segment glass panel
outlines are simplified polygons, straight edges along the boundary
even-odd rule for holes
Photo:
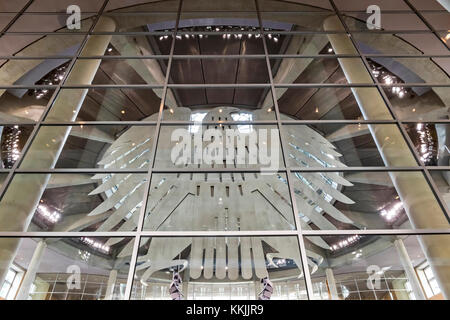
[[[433,279],[434,277],[434,275],[430,267],[426,267],[424,270],[424,272],[426,276],[429,281]]]
[[[126,34],[115,34],[111,36],[108,47],[104,55],[107,56],[141,56],[164,55],[169,55],[172,42],[172,34],[165,32],[153,32],[145,35],[133,34],[134,35]],[[149,62],[145,60],[139,60],[145,63]],[[128,63],[133,63],[129,60],[127,60]],[[147,66],[146,68],[151,69]]]
[[[26,123],[33,124],[34,122],[39,120],[47,106],[55,90],[48,88],[42,88],[26,89],[28,88],[14,89],[11,88],[6,90],[0,90],[1,97],[0,98],[0,114],[1,122],[16,123]],[[43,82],[39,81],[39,84],[44,84]]]
[[[347,0],[333,0],[337,7],[341,11],[352,11],[356,10],[361,11],[366,11],[367,7],[371,5],[375,5],[379,6],[383,10],[410,10],[409,6],[402,0],[360,0],[356,2],[351,2]]]
[[[332,7],[329,1],[327,0],[301,1],[301,3],[288,2],[284,2],[269,0],[258,0],[259,7],[260,11],[274,11],[297,12],[312,12],[319,11],[332,10]]]
[[[129,8],[104,13],[102,17],[107,17],[113,19],[116,23],[116,28],[115,32],[149,32],[171,30],[175,28],[176,22],[176,12],[158,12],[158,10],[153,9],[154,4],[150,3],[149,4],[127,7]],[[162,3],[165,4],[171,2],[169,1]],[[101,30],[96,30],[96,32],[103,31]]]
[[[92,1],[88,2],[81,0],[36,0],[27,8],[26,12],[57,12],[66,11],[67,7],[71,5],[75,5],[79,6],[82,12],[96,12],[100,9],[102,5],[102,1]]]
[[[325,87],[321,88],[307,87],[290,87],[288,88],[276,87],[276,93],[278,100],[278,106],[284,120],[300,119],[303,120],[341,120],[345,119],[352,120],[356,120],[363,119],[360,109],[350,87]],[[363,88],[368,92],[378,93],[376,88]],[[303,77],[300,74],[299,78]]]
[[[109,0],[107,5],[104,11],[116,10],[113,12],[139,12],[148,13],[157,12],[158,15],[160,11],[161,12],[177,12],[179,5],[179,0],[169,0],[162,2],[150,3],[146,0],[134,0],[130,1],[116,0]]]
[[[0,55],[5,56],[15,55],[21,57],[46,57],[59,55],[60,56],[74,56],[86,35],[72,34],[59,35],[55,33],[52,34],[44,35],[28,34],[24,35],[18,34],[5,34],[0,37]],[[51,63],[53,61],[46,61],[47,63]],[[14,59],[8,62],[13,63]],[[37,60],[28,60],[32,62]]]
[[[439,207],[437,200],[432,193],[422,173],[418,172],[375,172],[325,172],[317,173],[297,172],[293,173],[293,185],[298,212],[303,229],[309,230],[388,229],[409,229],[413,227],[407,213],[408,206],[403,202],[411,200],[400,198],[405,185],[394,185],[395,182],[401,179],[418,185],[422,184],[429,197],[427,201],[433,202],[439,209],[437,214],[443,217],[441,225],[436,227],[448,227],[443,211]],[[421,216],[426,214],[422,211]]]
[[[449,12],[444,11],[440,13],[422,13],[427,22],[436,30],[449,30],[450,28],[450,16]]]
[[[5,298],[7,297],[10,287],[9,281],[7,284],[6,281],[1,289],[0,293],[0,297],[4,299]]]
[[[335,83],[337,84],[348,83],[344,73],[339,63],[338,59],[325,57],[327,58],[293,58],[271,59],[272,72],[274,79],[274,83],[278,84],[305,83]],[[362,62],[360,58],[339,58],[349,63],[361,64]]]
[[[72,75],[76,71],[80,72],[80,70],[89,70],[94,62],[99,64],[93,80],[89,79],[83,80],[74,79],[69,75],[66,84],[73,85],[90,85],[92,80],[93,85],[100,84],[108,84],[112,85],[121,84],[134,84],[163,85],[165,77],[165,73],[167,68],[167,60],[159,59],[82,59],[78,59],[72,70]]]
[[[12,283],[14,279],[14,278],[16,275],[16,273],[10,269],[7,272],[7,276],[6,274],[5,280],[10,283]]]
[[[330,16],[330,12],[326,11],[325,12],[309,13],[293,12],[290,11],[286,12],[261,12],[262,24],[263,28],[266,29],[276,31],[276,30],[283,31],[324,31],[324,22],[326,18]],[[335,29],[329,29],[326,31],[339,31],[342,29],[338,27]]]
[[[236,12],[247,11],[251,12],[256,10],[255,3],[253,0],[233,0],[222,2],[213,3],[209,1],[187,0],[183,2],[182,11],[185,12],[195,11],[198,12],[208,11],[217,12],[215,11],[223,12],[227,12],[232,11]]]
[[[7,177],[7,173],[0,173],[0,188],[1,188]]]
[[[68,21],[69,25],[73,23],[70,17],[70,14],[61,14],[57,15],[53,14],[39,14],[33,15],[31,14],[21,15],[8,30],[8,32],[60,32],[58,31],[67,32],[88,32],[93,22],[92,14],[85,14],[81,13],[80,29],[76,28],[68,28]],[[64,12],[67,8],[67,5],[64,9]]]
[[[112,170],[117,169],[144,169],[148,167],[155,127],[154,125],[139,126],[113,125],[108,126],[78,125],[79,126],[41,126],[34,141],[21,164],[22,168],[46,169],[53,168],[108,168]]]
[[[233,59],[229,58],[225,59],[182,59],[174,58],[172,62],[171,74],[169,83],[176,84],[223,84],[246,83],[255,83],[262,84],[269,83],[269,77],[267,69],[267,64],[265,58],[253,59],[248,59],[244,58],[238,59]]]
[[[84,237],[80,238],[46,239],[16,238],[9,239],[5,238],[0,239],[0,248],[7,248],[13,246],[18,246],[17,254],[10,257],[3,256],[2,264],[12,263],[32,274],[32,283],[28,286],[22,284],[16,297],[17,300],[115,300],[124,299],[124,291],[118,292],[114,289],[126,283],[128,274],[131,253],[126,249],[133,246],[133,238],[92,238]],[[31,264],[35,254],[42,258],[41,263]]]
[[[449,195],[450,187],[450,171],[444,171],[430,171],[433,180],[436,187],[437,193],[438,191],[440,195],[448,209],[449,206],[450,208],[450,193]],[[444,157],[443,156],[443,161],[448,162],[444,159],[448,159],[448,155]]]
[[[304,125],[284,125],[283,139],[287,149],[286,160],[289,166],[296,167],[337,167],[335,168],[350,166],[384,166],[383,160],[375,141],[376,137],[373,136],[370,129],[386,132],[390,132],[401,137],[396,125],[386,124],[369,125],[363,124],[340,124],[320,123],[322,124]],[[389,152],[394,156],[396,152],[403,152],[403,150],[398,150],[398,145],[402,145],[402,140],[394,142],[388,139],[381,142],[381,148],[389,148]],[[397,166],[402,165],[413,159],[411,153],[411,159],[404,159],[404,162],[399,161]],[[407,148],[406,143],[404,143],[404,148]],[[410,152],[408,148],[405,152]]]
[[[386,84],[405,83],[435,83],[450,84],[450,79],[444,70],[450,70],[450,58],[427,58],[410,58],[372,57],[367,59],[371,66],[373,74],[377,77],[378,81]],[[406,93],[403,88],[391,89],[398,94],[401,99],[404,95],[400,94],[400,92]]]
[[[7,126],[0,126],[0,142],[1,140],[0,148],[1,152],[0,154],[1,159],[0,168],[11,169],[22,153],[22,150],[26,143],[32,132],[34,127],[29,125],[9,125]]]
[[[31,222],[23,227],[30,232],[41,231],[70,232],[85,231],[89,232],[96,231],[100,232],[117,231],[133,231],[136,227],[135,221],[130,219],[139,215],[142,202],[146,179],[146,174],[116,174],[112,173],[92,174],[68,174],[16,174],[13,178],[0,205],[2,208],[13,194],[14,190],[27,190],[30,194],[35,193],[37,201],[24,209],[17,207],[13,210],[18,215],[25,210],[30,212]],[[17,221],[11,221],[0,225],[0,231],[23,231]]]
[[[354,33],[352,35],[356,42],[361,53],[366,54],[416,54],[414,55],[427,54],[431,55],[435,54],[439,55],[440,54],[444,55],[448,54],[448,50],[434,34],[430,33],[398,33],[394,34],[380,33],[365,33],[360,32]]]
[[[0,5],[0,12],[18,12],[26,5],[28,1],[26,0],[18,0],[16,1],[9,1],[1,2]]]
[[[206,231],[247,230],[294,230],[295,226],[285,174],[269,174],[237,172],[231,173],[220,172],[216,173],[197,173],[153,174],[147,208],[148,212],[144,227],[145,230],[156,231]]]
[[[8,24],[13,18],[14,20],[15,14],[11,14],[3,13],[0,12],[0,30],[3,30]],[[0,10],[2,9],[3,4],[0,4]]]
[[[400,30],[417,30],[415,31],[429,30],[427,27],[417,15],[413,13],[388,13],[382,12],[382,18],[380,24],[381,30],[389,31]],[[372,10],[368,13],[364,12],[358,12],[352,13],[348,12],[344,14],[343,20],[347,25],[350,31],[356,30],[361,31],[367,31],[379,29],[377,25],[370,24],[374,21],[370,18],[373,14]],[[369,29],[368,26],[371,28],[373,29]]]
[[[418,279],[413,269],[405,270],[404,260],[409,260],[415,268],[427,258],[420,245],[439,240],[448,240],[448,236],[436,236],[432,235],[416,236],[405,236],[351,235],[349,236],[339,236],[305,237],[306,253],[315,254],[316,264],[313,268],[312,278],[315,296],[323,299],[336,300],[407,300],[414,298],[421,300],[426,299]],[[443,272],[449,263],[448,258],[440,257],[439,267]],[[413,290],[414,295],[408,295],[406,283],[414,283]],[[328,296],[319,290],[320,285],[324,286],[329,289]],[[314,243],[320,241],[321,247]],[[335,291],[332,285],[333,281],[336,287]],[[433,262],[436,257],[429,257]]]
[[[405,128],[420,158],[424,165],[431,166],[439,165],[448,166],[449,164],[448,156],[449,156],[447,144],[448,144],[448,133],[450,129],[450,125],[444,124],[416,123],[418,124],[404,124]]]
[[[156,121],[156,116],[159,110],[161,102],[162,88],[135,89],[127,88],[92,88],[86,89],[87,93],[75,118],[70,120],[77,121],[147,121],[151,120]],[[60,109],[60,99],[63,100],[64,96],[70,95],[70,92],[78,91],[78,89],[62,89],[54,102],[55,107],[46,118],[46,121],[58,121],[53,111]],[[171,104],[169,100],[166,104]]]
[[[174,120],[190,121],[194,123],[188,125],[187,129],[192,135],[203,129],[202,124],[203,121],[212,122],[211,127],[215,127],[216,125],[220,128],[225,125],[224,122],[239,122],[239,124],[235,125],[239,130],[239,132],[248,133],[253,129],[252,122],[260,120],[266,120],[265,118],[259,116],[264,115],[261,111],[239,110],[234,108],[218,107],[219,108],[207,109],[200,109],[194,110],[189,114],[178,117],[176,112],[168,114],[174,115]],[[268,110],[265,112],[272,112]],[[167,121],[171,120],[169,117]]]
[[[445,10],[445,8],[437,1],[431,1],[431,2],[427,0],[409,0],[410,3],[418,10]]]
[[[0,104],[5,104],[4,112],[10,113],[10,117],[16,116],[17,120],[10,118],[10,121],[24,121],[26,119],[37,121],[51,98],[54,91],[54,87],[60,83],[64,78],[67,68],[70,63],[70,59],[27,60],[29,59],[19,60],[12,59],[6,61],[0,68],[0,86],[31,86],[35,85],[48,86],[34,89],[23,88],[17,89],[13,88],[0,90],[4,93],[0,98]],[[37,105],[29,105],[29,103],[34,103]]]
[[[308,33],[309,32],[303,34],[299,33],[279,32],[271,33],[273,38],[269,39],[268,33],[266,37],[268,45],[268,54],[279,54],[300,55],[335,54],[329,42],[329,35],[321,33],[320,34]],[[356,51],[350,53],[356,55]],[[281,41],[282,45],[278,45]],[[277,42],[275,38],[279,39]],[[277,46],[273,45],[277,43]]]
[[[434,279],[430,281],[430,285],[433,291],[433,293],[438,293],[440,292],[440,288],[438,282]]]
[[[235,111],[239,111],[257,113],[257,118],[255,115],[254,120],[271,120],[275,119],[272,95],[269,86],[264,87],[238,87],[224,88],[216,87],[178,88],[180,87],[169,88],[168,97],[176,97],[177,105],[180,108],[175,108],[175,104],[165,104],[172,109],[164,112],[163,117],[164,120],[177,120],[190,121],[190,114],[194,112],[207,111],[212,109],[218,111],[216,107],[231,108]],[[193,111],[185,112],[181,107],[189,108]],[[214,118],[217,120],[219,116],[223,117],[219,114]]]
[[[448,117],[448,108],[450,104],[448,96],[449,87],[409,87],[399,86],[397,87],[384,87],[384,90],[396,115],[400,120],[419,121],[429,121],[449,118]]]
[[[179,31],[185,32],[194,31],[210,32],[245,31],[260,31],[254,29],[259,29],[259,22],[256,13],[251,11],[233,12],[227,12],[213,11],[209,12],[205,11],[199,12],[182,12],[180,17],[179,26]]]
[[[240,168],[259,168],[263,170],[277,170],[283,165],[277,125],[253,125],[248,121],[253,119],[253,113],[239,113],[235,108],[216,108],[205,117],[204,121],[222,114],[223,121],[243,121],[244,124],[236,125],[216,123],[209,125],[165,125],[161,127],[155,161],[155,168],[196,168],[200,167],[207,168],[219,168],[223,167]],[[216,118],[212,121],[220,120]]]
[[[259,295],[263,293],[273,299],[282,299],[303,300],[307,299],[297,238],[293,237],[211,237],[207,238],[141,238],[141,250],[138,259],[136,278],[134,282],[132,299],[140,300],[167,299],[176,299],[182,297],[186,300],[257,300]],[[269,280],[270,284],[264,286],[262,280]],[[171,282],[175,278],[181,281]],[[163,245],[166,250],[160,250]],[[154,261],[150,267],[149,261]]]
[[[176,37],[174,52],[175,55],[229,55],[264,54],[264,50],[262,38],[257,27],[223,26],[202,26],[187,28],[182,28]],[[188,62],[199,61],[199,60],[190,59]],[[229,61],[224,59],[220,62],[224,62]],[[217,63],[219,60],[212,60]],[[280,49],[280,45],[278,45],[278,50]],[[241,62],[246,60],[238,60]],[[163,41],[168,41],[163,38]]]

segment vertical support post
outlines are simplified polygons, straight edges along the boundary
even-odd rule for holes
[[[325,270],[327,282],[331,297],[331,300],[339,300],[336,284],[333,272],[334,271],[330,268],[326,268]]]
[[[43,255],[47,246],[45,240],[40,240],[37,245],[34,252],[23,279],[20,288],[16,297],[16,300],[27,300],[30,290],[31,286],[35,280],[37,272],[39,268]]]
[[[262,290],[261,284],[260,281],[255,281],[253,282],[254,284],[254,290],[255,300],[258,300],[259,294]]]
[[[423,291],[416,273],[409,256],[405,246],[402,239],[396,239],[394,242],[400,261],[405,271],[408,280],[411,285],[412,290],[417,300],[426,300],[426,297]]]
[[[104,300],[111,300],[113,299],[113,295],[118,272],[116,269],[112,269],[110,272],[107,284],[107,286]]]

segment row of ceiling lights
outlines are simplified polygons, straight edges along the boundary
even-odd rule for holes
[[[380,211],[380,214],[386,221],[391,222],[395,220],[398,218],[403,209],[403,203],[400,201],[396,201],[392,204],[390,204]]]
[[[53,70],[49,73],[46,76],[36,83],[38,85],[58,85],[64,78],[69,62],[66,63]],[[44,89],[39,88],[41,89],[36,89],[32,90],[31,94],[35,94],[34,95],[36,99],[40,99],[47,95],[49,93],[49,89],[44,88]]]
[[[5,139],[5,144],[4,146],[6,150],[6,154],[5,158],[3,162],[5,168],[11,168],[18,159],[20,155],[21,151],[19,146],[21,130],[18,125],[14,125],[16,126],[6,128],[3,130],[7,131]]]
[[[45,205],[41,203],[38,207],[36,213],[37,211],[38,216],[39,216],[49,223],[54,224],[58,222],[61,218],[61,214],[56,210],[51,210]]]
[[[434,148],[435,140],[433,137],[429,126],[419,122],[416,126],[416,130],[418,137],[419,144],[417,148],[420,155],[420,160],[426,165],[433,160],[435,155]]]
[[[107,245],[101,242],[91,238],[85,237],[83,237],[79,240],[85,244],[97,250],[107,254],[110,252],[110,246]]]
[[[352,235],[347,238],[336,243],[330,246],[331,251],[335,251],[349,246],[354,244],[360,240],[361,236],[359,235]]]
[[[245,37],[249,39],[253,37],[257,39],[261,37],[261,33],[257,33],[259,28],[253,27],[248,27],[226,26],[208,26],[205,28],[184,28],[177,30],[185,34],[181,35],[176,35],[176,39],[182,40],[184,35],[184,39],[196,38],[197,36],[201,39],[204,38],[208,38],[208,34],[197,34],[195,33],[189,34],[186,32],[219,32],[223,33],[222,36],[223,39],[241,39]],[[275,42],[278,42],[280,38],[280,34],[276,33],[268,33],[267,38]],[[169,35],[162,35],[158,38],[161,41],[169,38]],[[266,28],[264,31],[272,31]],[[164,32],[170,32],[170,30],[164,30]]]
[[[377,78],[379,82],[382,82],[389,85],[392,84],[399,84],[403,83],[403,82],[385,68],[383,66],[379,65],[372,61],[370,61],[369,64],[371,68],[372,72],[373,75]],[[399,98],[403,98],[408,94],[408,90],[405,88],[401,86],[394,86],[390,89],[392,93],[397,95]]]
[[[87,251],[81,250],[79,250],[78,253],[80,257],[83,261],[88,262],[89,259],[91,255],[92,254]]]
[[[58,210],[54,210],[50,209],[47,205],[45,205],[42,199],[36,211],[36,215],[40,218],[51,224],[55,224],[62,218],[61,214]],[[94,239],[86,237],[82,237],[80,240],[85,244],[93,248],[94,249],[107,254],[110,252],[110,246],[106,245],[103,243]],[[83,250],[79,250],[79,254],[81,259],[85,261],[89,260],[91,254],[88,252]]]

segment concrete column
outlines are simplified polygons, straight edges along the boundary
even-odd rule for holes
[[[394,242],[400,261],[405,271],[408,280],[411,285],[412,290],[417,300],[426,300],[426,297],[423,291],[416,273],[409,256],[402,240],[397,238]]]
[[[50,177],[49,174],[32,175],[16,175],[12,181],[0,204],[0,231],[26,231],[29,225]],[[61,151],[71,130],[71,127],[55,127],[42,127],[37,134],[26,155],[21,165],[21,169],[48,169],[54,167]],[[52,107],[47,119],[55,121],[71,121],[75,120],[87,93],[88,89],[67,89],[60,92]],[[78,60],[74,65],[67,79],[66,84],[91,84],[100,64],[101,60]],[[0,284],[2,284],[7,271],[15,256],[21,239],[11,238],[0,239]],[[87,56],[94,56],[103,55],[111,39],[111,35],[96,35],[90,37],[85,46],[82,55]],[[115,31],[115,23],[112,19],[105,17],[100,18],[94,31]]]
[[[333,272],[334,271],[330,268],[326,268],[325,270],[328,288],[330,292],[331,298],[331,300],[339,300],[336,284]]]
[[[390,176],[403,204],[412,226],[417,229],[426,228],[448,228],[449,224],[432,191],[421,172],[389,172]],[[418,166],[410,150],[399,129],[394,125],[369,125],[369,129],[385,164],[389,166]],[[450,236],[422,236],[420,239],[421,245],[436,276],[445,297],[450,298]],[[376,88],[352,88],[353,93],[365,120],[393,119],[381,95]],[[340,58],[339,63],[349,83],[372,83],[372,80],[362,61],[351,59]],[[327,35],[336,54],[357,54],[356,48],[346,33]],[[330,16],[324,22],[324,30],[345,30],[337,16]]]
[[[42,259],[43,254],[47,246],[45,240],[38,241],[38,243],[34,252],[23,279],[17,295],[15,300],[26,300],[29,294],[31,286],[34,281]]]
[[[254,281],[254,290],[255,300],[258,300],[259,294],[260,294],[262,290],[262,286],[260,281]]]
[[[190,281],[189,280],[189,267],[187,267],[184,271],[182,281],[182,288],[183,300],[188,300],[192,297],[188,297]]]
[[[107,284],[107,287],[104,300],[112,300],[113,298],[114,289],[117,278],[118,271],[116,269],[112,269],[110,272]]]

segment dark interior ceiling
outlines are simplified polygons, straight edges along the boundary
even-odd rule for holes
[[[265,59],[225,58],[219,59],[173,59],[170,82],[174,84],[222,84],[269,83]],[[299,119],[358,119],[361,115],[356,101],[348,88],[289,88],[278,101],[280,112]],[[79,120],[96,120],[100,111],[104,119],[105,110],[114,120],[139,120],[154,113],[159,109],[160,99],[152,90],[118,89],[90,89],[79,116]],[[175,89],[174,93],[179,106],[190,107],[195,109],[221,105],[230,105],[254,109],[260,108],[268,92],[267,88],[198,88],[193,89]],[[174,50],[177,55],[225,54],[229,55],[258,54],[264,52],[261,39],[243,37],[240,39],[213,36],[206,38],[193,38],[177,40]],[[344,156],[344,162],[348,165],[364,165],[368,166],[383,165],[372,137],[368,134],[340,141],[335,143]],[[125,60],[104,58],[92,84],[145,84],[145,82]],[[336,59],[318,58],[313,60],[293,83],[346,83],[345,77]],[[80,157],[76,152],[70,151],[68,147],[83,148],[80,138],[70,137],[58,163],[59,167],[74,167],[73,157]],[[149,42],[157,53],[168,54],[170,41],[160,41],[155,37],[149,37]],[[288,40],[283,36],[278,42],[268,41],[270,53],[282,54]],[[313,126],[325,136],[338,129],[342,125],[323,124]],[[78,166],[85,167],[95,166],[95,158],[86,157]],[[339,101],[318,106],[313,101],[328,101],[327,97],[332,95]],[[275,75],[280,61],[271,60],[272,71]],[[162,70],[167,69],[167,60],[159,60]],[[95,143],[94,150],[101,150],[101,143]]]

